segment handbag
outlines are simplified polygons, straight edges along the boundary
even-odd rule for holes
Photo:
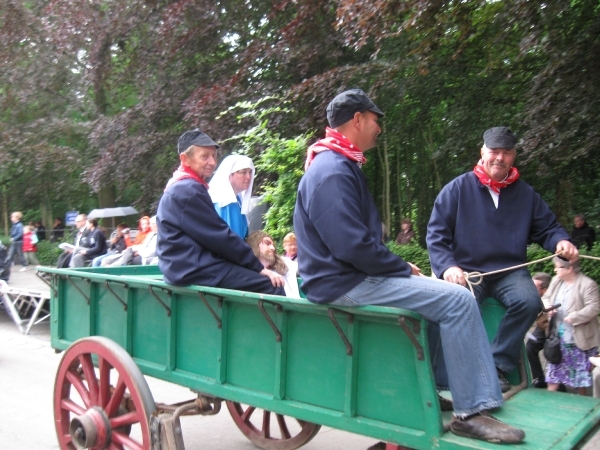
[[[543,354],[547,361],[553,364],[560,364],[562,360],[562,354],[560,346],[560,338],[557,332],[556,321],[555,316],[551,319],[549,327],[549,333],[544,344],[543,350]]]

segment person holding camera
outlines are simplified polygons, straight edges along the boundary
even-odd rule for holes
[[[592,386],[592,379],[590,362],[589,358],[597,355],[600,342],[600,330],[597,319],[600,308],[600,296],[597,283],[581,272],[579,261],[568,261],[556,256],[553,260],[556,274],[543,298],[547,306],[560,305],[557,309],[548,312],[548,316],[552,322],[550,326],[558,330],[558,335],[560,339],[561,361],[555,364],[548,362],[545,377],[548,391],[556,391],[561,384],[576,389],[580,395],[585,395],[588,387]]]
[[[133,243],[130,238],[130,229],[126,224],[122,223],[116,226],[117,227],[113,236],[111,237],[108,252],[93,259],[92,263],[92,267],[100,267],[103,261],[110,257],[117,259],[125,249],[132,245]]]

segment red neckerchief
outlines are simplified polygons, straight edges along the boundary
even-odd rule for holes
[[[189,166],[184,166],[182,163],[178,168],[173,174],[172,178],[168,182],[166,186],[165,191],[176,182],[181,180],[190,178],[204,185],[208,189],[208,185],[205,180],[198,176]]]
[[[482,161],[481,159],[475,167],[474,167],[473,171],[479,180],[484,186],[489,187],[493,191],[499,195],[501,189],[511,184],[517,180],[520,175],[518,171],[514,166],[509,170],[508,174],[504,180],[498,182],[493,180],[488,176],[484,170]]]
[[[352,144],[344,135],[333,129],[326,127],[326,137],[317,141],[317,142],[308,148],[307,155],[307,159],[305,165],[305,170],[307,169],[314,159],[317,153],[327,150],[332,150],[362,165],[366,163],[367,161],[362,151]]]

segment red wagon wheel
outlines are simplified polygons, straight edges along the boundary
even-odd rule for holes
[[[265,450],[294,450],[306,444],[319,432],[321,425],[299,420],[279,414],[234,402],[227,401],[227,406],[234,421],[243,434],[253,443],[257,446]],[[271,422],[271,415],[275,416],[275,423]]]
[[[120,450],[126,449],[143,450],[151,450],[151,438],[149,426],[150,417],[156,407],[149,388],[140,370],[126,351],[110,339],[99,337],[89,337],[77,341],[68,348],[61,360],[55,382],[54,393],[54,413],[56,430],[61,450],[81,448]],[[141,438],[135,438],[130,436],[133,427]]]

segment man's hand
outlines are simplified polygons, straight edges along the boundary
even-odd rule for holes
[[[421,271],[419,267],[412,263],[408,263],[412,270],[411,275],[420,276],[422,276]]]
[[[579,254],[577,247],[570,242],[566,240],[562,240],[557,243],[556,249],[556,253],[562,257],[572,262],[578,260]]]
[[[283,287],[284,285],[284,279],[278,274],[268,269],[264,269],[259,273],[261,274],[268,277],[271,281],[274,287]]]
[[[466,287],[466,282],[464,277],[464,273],[462,269],[456,266],[448,268],[444,273],[444,277],[443,275],[444,280],[455,284],[459,284]]]

